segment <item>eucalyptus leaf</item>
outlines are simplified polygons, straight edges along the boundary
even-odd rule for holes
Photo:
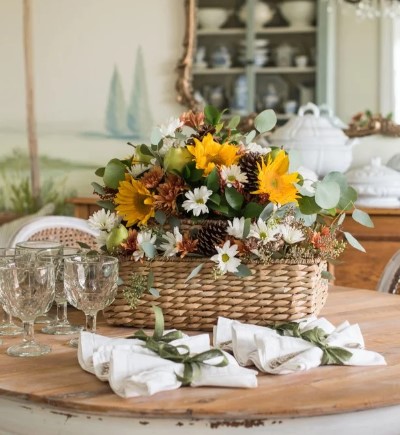
[[[330,209],[336,207],[338,204],[341,196],[340,187],[338,183],[334,181],[323,181],[316,184],[315,200],[317,205],[324,209]]]
[[[365,249],[358,241],[353,235],[347,232],[343,232],[344,235],[346,239],[349,243],[352,246],[356,249],[360,251],[365,253],[366,252]]]
[[[338,219],[337,224],[338,226],[342,225],[346,217],[345,213],[341,213],[341,214]]]
[[[340,172],[336,171],[334,171],[329,173],[324,177],[323,182],[331,182],[331,181],[335,182],[340,185],[341,192],[345,192],[348,186],[348,183],[346,178],[344,174]]]
[[[352,217],[356,222],[360,223],[360,224],[370,228],[374,228],[374,225],[370,217],[367,213],[363,211],[358,209],[354,209],[353,214],[352,212]]]
[[[155,218],[157,222],[161,225],[164,225],[167,219],[166,213],[161,210],[156,210],[155,214]]]
[[[232,130],[237,128],[236,127],[239,125],[241,119],[239,115],[234,115],[229,122],[227,127]]]
[[[168,219],[168,223],[169,225],[172,229],[176,227],[179,228],[181,223],[179,219],[173,216],[170,216]]]
[[[236,210],[240,210],[243,203],[244,199],[243,195],[236,190],[235,188],[231,187],[227,187],[225,190],[225,197],[228,203],[232,208]]]
[[[334,280],[334,277],[329,271],[325,270],[321,272],[321,277],[324,279],[330,280]]]
[[[299,209],[302,214],[307,215],[311,215],[319,213],[321,211],[321,207],[317,204],[314,197],[302,197],[298,199]]]
[[[349,186],[347,188],[344,192],[341,192],[341,197],[339,202],[337,206],[338,209],[346,211],[352,209],[354,206],[355,201],[356,201],[358,196],[357,192],[353,187]]]
[[[147,258],[151,259],[155,257],[156,253],[156,251],[155,247],[152,243],[148,242],[144,242],[140,245],[143,250]]]
[[[295,216],[297,221],[301,220],[307,227],[311,227],[315,222],[317,218],[317,214],[304,214],[298,209],[296,209],[296,214]]]
[[[92,182],[91,184],[94,190],[94,192],[100,195],[101,195],[105,194],[104,187],[99,184],[95,182]]]
[[[96,175],[100,177],[103,177],[105,172],[105,167],[101,167],[101,168],[96,169],[95,174]]]
[[[246,144],[247,144],[251,143],[253,139],[254,139],[256,135],[256,131],[254,130],[250,131],[247,135],[246,133],[245,138]]]
[[[273,203],[269,203],[262,211],[259,217],[261,219],[265,221],[270,217],[273,212],[274,208],[274,207]]]
[[[219,123],[221,115],[218,109],[213,106],[209,105],[208,105],[206,106],[205,107],[204,112],[206,119],[207,123],[208,123],[215,126],[216,125]]]
[[[117,286],[120,286],[124,284],[124,282],[122,278],[120,277],[118,277],[117,282]]]
[[[154,284],[154,272],[151,270],[150,269],[147,279],[147,289],[149,290]]]
[[[115,210],[115,206],[113,202],[105,200],[100,200],[95,203],[98,205],[102,208],[106,209],[107,210],[113,211]]]
[[[159,291],[156,289],[152,287],[150,288],[148,289],[150,290],[148,290],[151,295],[155,297],[159,297],[160,295]]]
[[[210,173],[207,178],[206,184],[208,189],[214,191],[212,192],[217,192],[219,189],[219,178],[218,171],[217,167],[214,167],[212,171]]]
[[[271,109],[268,109],[263,111],[257,115],[254,121],[255,128],[261,133],[264,133],[271,130],[276,124],[277,122],[277,117],[275,112]]]
[[[244,264],[240,264],[237,269],[237,272],[233,273],[237,276],[240,277],[247,277],[252,275],[252,271],[245,265]]]
[[[252,202],[249,202],[245,207],[243,214],[244,217],[247,218],[258,218],[263,210],[263,206],[260,204]]]
[[[250,232],[251,223],[251,219],[250,218],[246,218],[244,222],[243,233],[242,237],[246,239]]]
[[[103,179],[105,185],[110,188],[114,189],[118,189],[120,181],[122,181],[125,179],[125,175],[126,167],[120,160],[116,159],[111,159],[108,163],[105,168]]]
[[[193,269],[184,282],[186,283],[187,282],[199,274],[199,273],[202,269],[204,265],[204,263],[201,263]]]

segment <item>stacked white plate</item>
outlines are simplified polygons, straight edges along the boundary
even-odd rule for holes
[[[254,52],[254,62],[255,66],[261,67],[268,63],[270,50],[268,47],[269,41],[268,39],[255,39],[254,44],[255,47]],[[246,57],[246,40],[241,40],[238,52],[238,60],[241,64],[245,65],[247,60]]]

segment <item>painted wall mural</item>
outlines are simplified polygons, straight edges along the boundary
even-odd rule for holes
[[[91,195],[90,182],[95,180],[94,169],[119,154],[122,158],[129,150],[125,142],[148,141],[153,126],[180,112],[181,108],[175,101],[175,66],[181,51],[183,28],[183,0],[147,0],[51,0],[29,0],[32,8],[32,35],[33,81],[41,186],[50,182],[56,190],[74,191],[79,196]],[[25,81],[23,0],[1,0],[0,8],[0,211],[5,202],[10,202],[10,185],[13,181],[24,182],[29,178],[30,163],[26,119],[26,94]]]

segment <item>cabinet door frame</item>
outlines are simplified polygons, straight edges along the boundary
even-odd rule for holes
[[[335,5],[331,6],[329,11],[325,0],[317,0],[317,20],[318,24],[317,35],[317,66],[316,89],[316,104],[326,104],[335,112],[335,98],[336,90],[335,86],[336,54],[336,19],[337,13]],[[196,48],[197,14],[197,0],[185,0],[185,34],[183,43],[184,51],[177,65],[178,78],[176,82],[177,101],[188,108],[195,111],[200,109],[200,105],[194,97],[193,82],[193,60]],[[249,9],[249,21],[246,32],[246,47],[248,56],[254,53],[254,39],[255,35],[254,28],[254,9],[256,0],[245,0]],[[255,86],[254,67],[249,64],[246,68],[246,73],[249,89],[248,109],[249,113],[253,112],[255,105]]]

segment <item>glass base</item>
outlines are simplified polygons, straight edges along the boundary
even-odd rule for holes
[[[48,313],[45,314],[40,316],[39,316],[36,318],[34,323],[37,324],[54,324],[56,320],[55,316]]]
[[[83,328],[83,326],[74,326],[68,323],[67,324],[51,325],[44,327],[42,330],[43,333],[53,335],[65,335],[76,334],[80,332]]]
[[[74,348],[78,348],[79,342],[79,338],[76,337],[76,338],[71,339],[69,342],[69,346]]]
[[[4,324],[0,324],[0,335],[3,336],[14,336],[19,335],[23,333],[23,329],[13,323],[6,323]]]
[[[51,346],[44,345],[34,342],[29,342],[27,343],[23,343],[12,346],[7,349],[7,354],[11,356],[22,357],[35,357],[43,355],[51,352]]]

